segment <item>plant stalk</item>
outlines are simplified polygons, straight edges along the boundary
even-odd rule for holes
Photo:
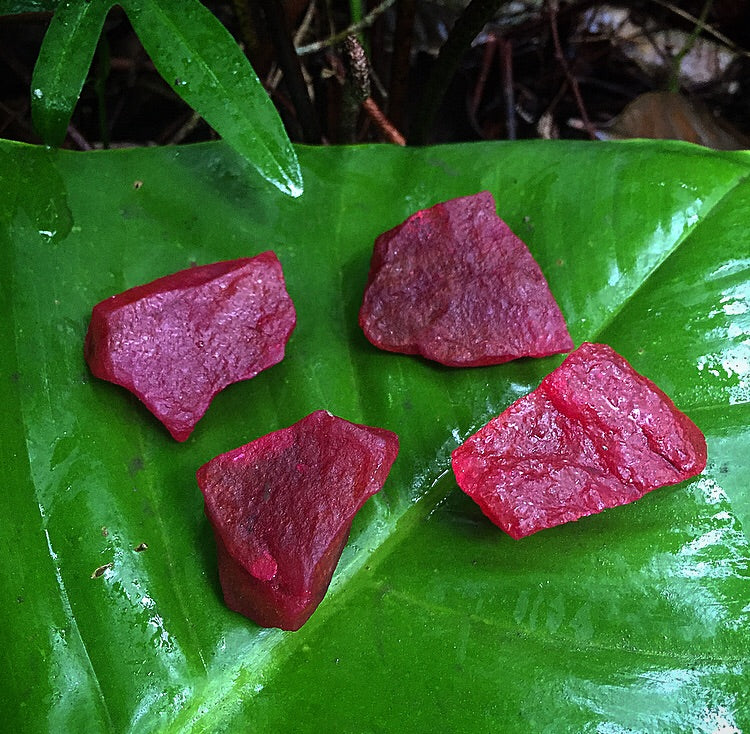
[[[110,128],[108,120],[106,102],[106,83],[110,70],[110,50],[108,42],[103,33],[99,40],[96,56],[95,68],[96,68],[94,87],[97,99],[98,119],[100,139],[104,149],[108,149],[110,145]]]
[[[462,58],[484,26],[498,11],[507,0],[472,0],[457,20],[440,50],[425,87],[421,105],[416,117],[411,142],[417,145],[425,145],[429,140],[435,118],[448,88],[453,78]]]
[[[301,127],[304,142],[313,144],[321,142],[321,133],[314,107],[308,93],[307,87],[291,33],[289,29],[283,4],[275,0],[259,0],[261,5],[272,41],[278,55],[278,61],[284,75],[284,79]]]
[[[400,0],[397,6],[397,14],[392,57],[390,83],[388,101],[388,113],[393,124],[401,128],[406,117],[406,107],[408,91],[412,41],[416,9],[416,0]]]

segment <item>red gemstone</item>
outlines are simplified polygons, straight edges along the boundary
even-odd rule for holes
[[[449,366],[472,366],[496,364],[522,357],[539,357],[569,351],[573,345],[562,314],[538,265],[526,246],[496,214],[495,203],[491,193],[481,192],[474,195],[450,200],[414,214],[399,226],[380,235],[376,240],[359,320],[366,336],[376,347],[389,351],[420,355]]]
[[[706,443],[702,432],[655,384],[635,371],[624,359],[607,345],[584,343],[565,359],[561,366],[543,379],[539,387],[507,408],[452,452],[452,465],[459,487],[474,499],[491,521],[517,539],[537,531],[639,499],[645,492],[698,475],[706,466]]]
[[[166,427],[177,441],[186,440],[216,394],[231,383],[250,378],[283,359],[286,344],[296,323],[295,308],[286,290],[281,265],[274,252],[265,252],[257,256],[190,268],[131,289],[102,301],[94,307],[85,343],[85,357],[94,375],[122,386],[133,392]]]
[[[220,578],[227,606],[264,626],[296,631],[310,617],[324,596],[349,535],[353,517],[369,497],[381,489],[398,452],[398,437],[388,430],[351,423],[325,411],[316,411],[289,427],[270,433],[237,449],[216,457],[198,469],[197,480],[205,498],[205,508],[216,538]]]

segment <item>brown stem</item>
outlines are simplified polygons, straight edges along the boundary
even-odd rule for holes
[[[314,108],[310,99],[301,66],[294,45],[293,39],[289,30],[283,4],[276,0],[260,0],[270,35],[277,53],[280,66],[301,127],[304,141],[308,143],[321,143],[321,134]]]
[[[251,10],[250,3],[245,0],[232,0],[231,4],[237,21],[241,37],[246,47],[246,53],[250,56],[254,55],[259,45],[259,43],[255,28],[254,20],[251,14]]]
[[[380,109],[376,102],[370,96],[362,102],[362,107],[378,128],[386,139],[393,143],[402,146],[406,146],[406,141],[402,134],[394,126]]]
[[[401,0],[397,5],[397,15],[393,43],[393,50],[391,62],[391,72],[388,101],[388,113],[390,118],[395,125],[401,127],[406,116],[406,106],[409,84],[409,79],[411,56],[411,48],[416,10],[416,0]]]
[[[597,140],[596,132],[587,114],[576,78],[572,74],[561,47],[557,22],[558,4],[558,0],[548,0],[549,18],[555,52],[555,57],[561,66],[575,98],[583,126],[591,140]]]
[[[497,49],[497,38],[495,34],[491,34],[484,46],[481,65],[477,81],[472,96],[470,107],[470,113],[473,120],[475,120],[477,113],[486,85],[492,61]]]
[[[441,49],[426,84],[419,112],[415,122],[413,140],[416,144],[421,145],[428,142],[435,118],[451,81],[465,52],[469,49],[473,40],[506,0],[472,0],[458,18]]]
[[[67,131],[69,137],[76,145],[81,150],[87,151],[93,149],[93,147],[80,132],[78,129],[71,124],[69,124]]]
[[[513,46],[512,41],[501,37],[498,41],[500,49],[500,57],[504,96],[506,117],[506,132],[508,140],[515,140],[517,137],[516,120],[515,101],[513,81]]]

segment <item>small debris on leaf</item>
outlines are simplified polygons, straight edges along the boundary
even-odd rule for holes
[[[662,486],[674,484],[701,473],[706,465],[706,440],[698,428],[655,384],[635,371],[626,360],[607,345],[584,343],[565,359],[561,366],[544,378],[537,389],[514,403],[453,451],[452,464],[459,487],[474,499],[490,520],[517,540],[526,535],[639,499],[645,493]]]
[[[216,538],[220,580],[227,606],[263,626],[294,630],[302,626],[322,601],[347,540],[353,518],[367,499],[381,489],[398,451],[398,436],[384,429],[355,424],[320,410],[293,424],[212,459],[197,471],[197,480],[205,499],[205,509]]]
[[[144,542],[142,542],[134,548],[135,552],[142,552],[148,550],[148,545]]]
[[[134,477],[137,473],[143,470],[145,466],[144,461],[142,456],[134,456],[128,463],[128,473],[130,477]]]
[[[133,392],[166,427],[176,440],[185,442],[215,395],[231,383],[251,378],[280,361],[296,321],[294,306],[286,290],[281,266],[275,254],[269,251],[253,257],[189,268],[111,297],[94,306],[85,344],[85,357],[94,375],[122,386]]]
[[[571,350],[573,345],[562,314],[539,267],[526,246],[497,215],[492,194],[487,191],[451,200],[417,212],[400,225],[380,235],[376,240],[359,320],[366,336],[375,346],[388,351],[416,354],[449,366],[473,366],[498,364],[522,357],[540,357]]]
[[[100,566],[93,571],[90,578],[92,579],[101,577],[105,572],[107,570],[113,567],[113,563],[111,562]]]

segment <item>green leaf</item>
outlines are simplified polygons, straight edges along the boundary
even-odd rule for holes
[[[234,40],[213,14],[196,0],[129,0],[122,4],[138,36],[159,72],[179,96],[195,109],[242,156],[269,182],[293,198],[302,194],[303,184],[298,159],[276,110],[252,68]],[[65,137],[72,113],[86,78],[107,13],[114,3],[109,0],[68,0],[59,3],[44,39],[32,80],[32,120],[46,145],[59,145]],[[26,6],[14,5],[9,10],[19,12]]]
[[[43,41],[39,56],[33,72],[31,87],[31,102],[32,120],[37,131],[47,145],[58,145],[64,140],[73,111],[88,73],[107,12],[114,3],[107,0],[71,0],[59,3]]]
[[[0,0],[0,15],[8,15],[35,12],[52,12],[61,4],[62,0]]]
[[[750,727],[750,579],[748,575],[750,396],[750,156],[659,142],[610,144],[526,142],[402,149],[386,146],[298,149],[307,194],[294,200],[260,186],[224,144],[77,154],[1,143],[0,172],[13,194],[0,202],[1,309],[0,396],[3,406],[0,453],[6,484],[0,540],[2,686],[8,731],[327,732],[625,732],[741,731]],[[452,369],[374,349],[358,330],[357,317],[374,237],[423,206],[484,189],[494,192],[500,214],[527,243],[546,275],[577,341],[607,341],[674,398],[707,434],[710,461],[702,477],[657,491],[632,504],[514,541],[490,524],[456,485],[449,468],[449,452],[461,439],[538,383],[562,358],[520,361],[488,368]],[[402,449],[384,489],[359,514],[328,594],[309,622],[297,633],[263,630],[223,607],[213,544],[193,472],[211,457],[319,409],[398,432]],[[179,445],[129,393],[90,376],[81,351],[92,305],[111,294],[188,266],[272,249],[279,255],[299,317],[283,363],[218,395],[188,442]]]
[[[264,178],[285,193],[295,197],[302,193],[303,183],[298,160],[275,108],[246,58],[226,29],[198,0],[128,0],[121,3],[142,43],[159,72],[179,96],[198,112],[237,152],[248,160]]]

